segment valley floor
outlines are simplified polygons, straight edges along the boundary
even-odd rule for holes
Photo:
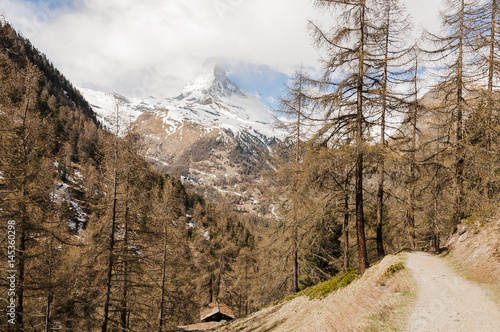
[[[453,271],[438,257],[428,254],[418,252],[408,253],[407,266],[411,271],[417,285],[417,300],[409,320],[408,331],[500,331],[500,309],[493,301],[489,299],[484,291],[474,283],[459,276]]]

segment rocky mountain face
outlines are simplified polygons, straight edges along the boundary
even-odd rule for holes
[[[128,98],[115,93],[104,93],[86,89],[80,89],[84,97],[88,100],[101,122],[111,131],[124,133],[125,128],[131,127],[144,138],[145,148],[144,155],[155,165],[165,171],[178,176],[196,186],[210,186],[221,192],[229,193],[236,198],[253,203],[255,197],[259,193],[249,193],[246,187],[238,188],[238,184],[254,182],[260,177],[260,171],[273,166],[268,162],[275,141],[285,134],[275,128],[275,119],[271,111],[254,96],[241,88],[227,78],[225,70],[216,64],[207,74],[199,77],[185,86],[181,94],[173,98],[158,99],[151,97],[146,99]]]

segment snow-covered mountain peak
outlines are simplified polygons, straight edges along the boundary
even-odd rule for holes
[[[180,100],[186,99],[199,102],[205,104],[223,97],[230,97],[234,95],[243,97],[246,94],[236,84],[230,81],[227,77],[225,69],[220,64],[216,64],[211,67],[209,72],[198,77],[193,81],[187,84],[184,88],[181,94],[176,98]]]
[[[113,93],[104,93],[87,89],[79,89],[89,102],[104,125],[111,130],[117,116],[117,108],[121,116],[126,118],[124,124],[130,124],[137,120],[143,113],[151,113],[162,119],[170,134],[174,132],[186,122],[201,126],[209,131],[216,129],[228,130],[235,134],[245,131],[254,135],[262,135],[268,138],[276,137],[281,138],[285,134],[274,127],[275,118],[272,113],[257,97],[242,89],[236,84],[229,80],[223,67],[213,63],[205,73],[186,85],[178,97],[161,99],[149,98],[143,99],[126,97]],[[126,128],[123,124],[121,127]]]
[[[214,75],[216,78],[223,79],[227,78],[225,69],[221,65],[217,64],[214,67]]]

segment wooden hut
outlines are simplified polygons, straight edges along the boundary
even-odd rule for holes
[[[230,307],[222,303],[212,302],[200,310],[200,317],[201,323],[194,324],[183,326],[178,326],[178,331],[205,331],[214,328],[234,319],[235,319],[233,312]]]

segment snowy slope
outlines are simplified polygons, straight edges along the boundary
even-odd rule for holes
[[[259,101],[256,97],[240,88],[228,79],[224,70],[221,66],[215,65],[209,74],[201,76],[185,86],[181,94],[174,98],[156,99],[152,97],[146,99],[128,98],[115,93],[106,93],[85,89],[79,89],[83,95],[91,105],[98,117],[110,131],[115,129],[117,104],[121,115],[122,129],[126,123],[133,123],[143,112],[153,112],[157,116],[163,118],[163,122],[168,125],[169,134],[176,131],[185,121],[204,126],[207,130],[218,129],[227,129],[236,134],[243,131],[253,134],[259,134],[270,138],[275,137],[280,138],[285,134],[274,128],[274,117],[270,110]]]
[[[134,122],[143,112],[153,111],[162,106],[152,97],[144,100],[137,98],[128,98],[116,93],[107,93],[84,88],[78,88],[81,93],[89,103],[103,125],[109,130],[113,132],[115,131],[117,121],[122,129],[118,131],[123,132],[127,125]]]

